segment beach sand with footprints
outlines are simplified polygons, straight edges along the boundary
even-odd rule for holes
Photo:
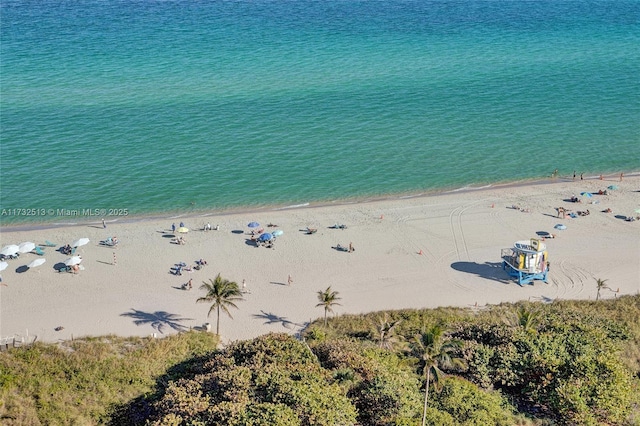
[[[383,200],[218,214],[214,213],[163,219],[134,219],[91,223],[34,229],[2,228],[1,246],[29,241],[39,244],[55,242],[58,247],[84,237],[91,241],[77,249],[83,267],[75,273],[57,271],[69,256],[51,247],[44,247],[46,263],[30,269],[25,266],[40,256],[29,252],[7,262],[0,291],[0,337],[24,336],[50,342],[91,335],[164,335],[216,322],[215,314],[208,318],[209,304],[196,304],[202,282],[220,276],[246,286],[243,301],[219,322],[223,341],[251,338],[267,332],[296,333],[324,312],[317,305],[317,292],[331,286],[342,299],[336,314],[355,314],[388,309],[452,306],[479,308],[487,304],[525,300],[548,302],[558,299],[596,299],[596,279],[606,279],[609,289],[600,294],[606,299],[640,292],[640,221],[626,221],[640,206],[640,175],[625,175],[623,182],[613,176],[575,181],[558,179],[519,185],[508,185],[447,193],[390,198]],[[539,281],[521,287],[502,270],[501,249],[512,247],[515,241],[539,238],[555,233],[554,239],[545,239],[550,261],[548,283]],[[254,220],[266,231],[282,230],[271,249],[256,244],[247,225]],[[589,216],[558,218],[559,206],[573,212],[589,210]],[[177,235],[171,232],[171,224],[183,222],[190,232]],[[581,191],[595,193],[612,185],[617,187],[606,195],[580,196]],[[98,244],[110,237],[117,237],[117,247]],[[186,244],[172,244],[174,237],[183,237]],[[194,287],[190,290],[181,289],[190,279]],[[184,263],[179,276],[175,274],[176,264]],[[219,230],[203,231],[208,222]],[[553,228],[557,224],[567,225],[565,231]],[[201,258],[208,263],[196,269]],[[567,201],[578,195],[580,203]],[[335,249],[352,246],[353,251]]]

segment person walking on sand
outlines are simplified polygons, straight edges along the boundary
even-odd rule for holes
[[[171,228],[172,232],[175,232],[176,228],[176,227],[175,223],[172,223]]]
[[[620,182],[622,182],[623,178],[623,173],[620,173]]]
[[[288,277],[287,282],[290,287],[293,281],[291,276],[289,273]]]
[[[103,217],[102,222],[103,228],[106,229],[107,225],[106,227],[106,223]]]
[[[242,293],[247,293],[247,288],[246,281],[244,278],[242,281]]]
[[[582,182],[583,178],[583,173],[581,173],[580,175],[580,179]]]
[[[352,253],[354,251],[352,242],[350,242],[349,245],[349,253]]]
[[[574,169],[573,176],[573,181],[577,180],[576,179],[576,172]]]

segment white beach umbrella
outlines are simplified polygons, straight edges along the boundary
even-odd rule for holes
[[[41,265],[45,263],[46,261],[46,259],[42,258],[39,258],[35,259],[26,266],[29,268],[33,268]]]
[[[80,238],[80,239],[73,242],[72,247],[79,247],[88,244],[90,240],[87,238]]]
[[[26,253],[30,252],[35,249],[35,244],[32,242],[24,242],[20,244],[19,245],[19,252],[22,253]]]
[[[8,263],[3,261],[1,262],[0,263],[0,271],[1,271],[7,268],[8,267]]]
[[[8,245],[6,246],[0,250],[0,254],[7,256],[12,256],[19,252],[19,246],[17,245]]]
[[[69,258],[63,263],[67,266],[73,266],[81,263],[82,262],[82,258],[79,256],[74,256]]]

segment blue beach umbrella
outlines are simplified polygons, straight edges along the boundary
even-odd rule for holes
[[[567,229],[566,225],[562,224],[558,224],[553,227],[556,229],[561,230],[565,230]]]
[[[284,232],[281,230],[274,230],[272,233],[272,235],[277,237],[283,235]]]
[[[262,242],[271,240],[273,237],[274,236],[270,233],[264,233],[263,235],[262,233],[258,239],[258,241]]]
[[[260,226],[258,222],[253,221],[251,222],[247,225],[250,228],[256,228]]]
[[[584,196],[588,198],[591,198],[593,195],[589,192],[582,192],[580,195]]]

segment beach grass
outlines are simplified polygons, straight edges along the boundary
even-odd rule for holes
[[[171,368],[197,356],[214,350],[219,340],[211,333],[189,332],[158,339],[108,336],[83,339],[52,344],[36,343],[30,346],[0,353],[0,423],[7,425],[36,424],[60,425],[67,424],[102,424],[115,415],[118,406],[153,391],[159,379],[170,380],[184,373],[184,369]]]

